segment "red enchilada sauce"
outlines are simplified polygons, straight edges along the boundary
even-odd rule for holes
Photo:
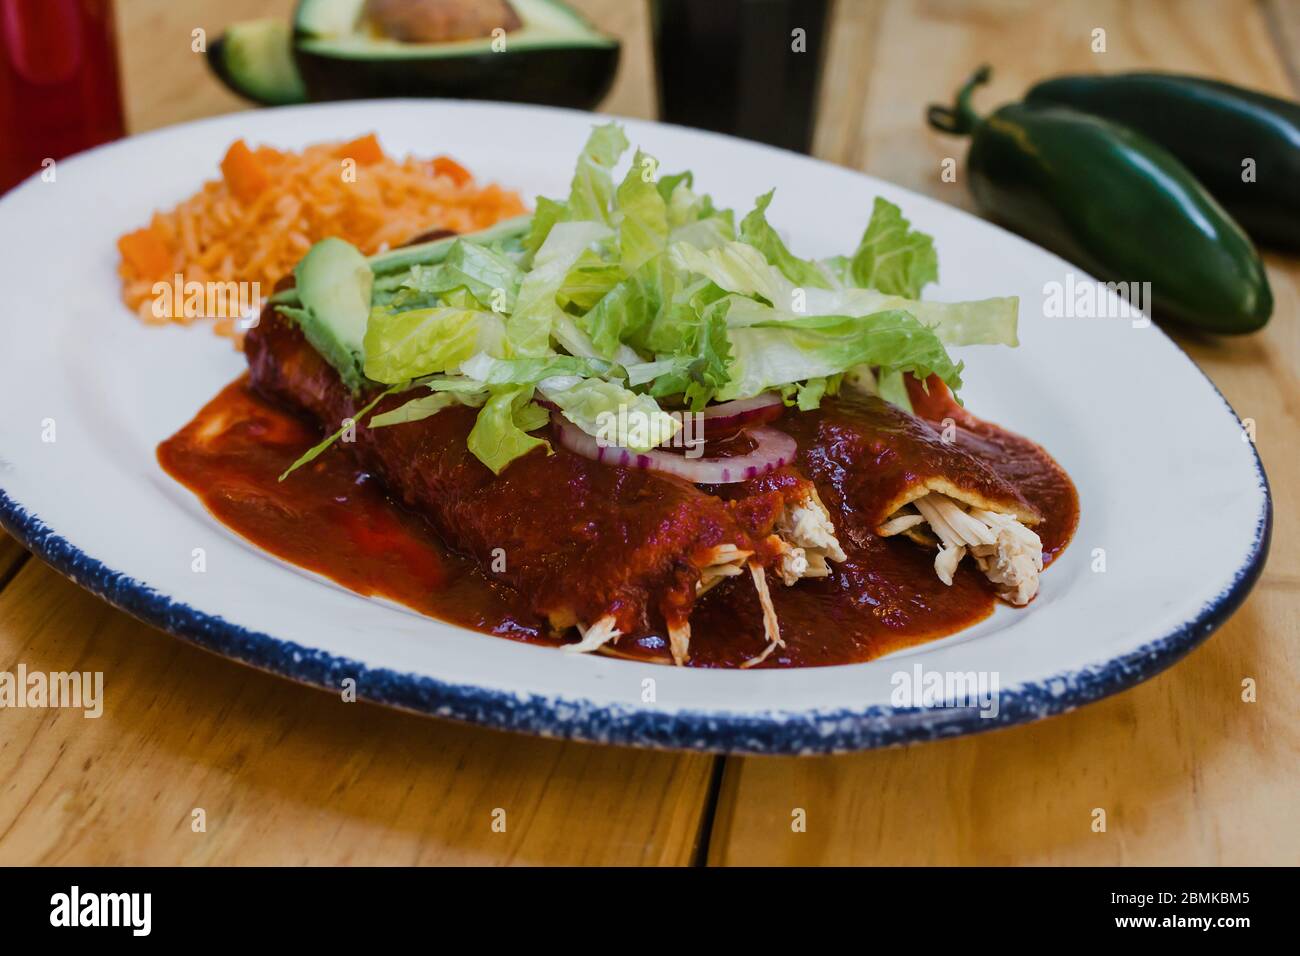
[[[159,462],[167,473],[197,494],[216,518],[261,548],[366,596],[380,596],[457,625],[532,643],[561,644],[509,589],[496,583],[474,563],[448,549],[423,519],[389,500],[378,482],[338,448],[327,452],[283,483],[276,480],[290,462],[320,438],[315,429],[250,392],[245,375],[218,394],[189,424],[158,447]],[[952,634],[989,616],[996,602],[991,587],[968,560],[963,562],[949,588],[935,577],[932,552],[902,538],[880,539],[854,514],[841,508],[832,482],[820,488],[848,557],[829,578],[803,580],[790,589],[772,581],[771,591],[786,646],[769,656],[763,667],[818,666],[866,661],[896,649]],[[939,390],[916,401],[918,414],[937,422],[950,416],[958,426],[960,444],[1014,484],[1046,520],[1035,529],[1043,539],[1045,565],[1065,548],[1077,522],[1077,496],[1067,476],[1038,445],[968,415]],[[735,668],[765,647],[760,606],[746,575],[725,582],[703,596],[692,613],[691,666]],[[621,656],[668,661],[667,645],[662,635],[624,636],[613,650]],[[797,431],[804,434],[818,412],[802,413]]]

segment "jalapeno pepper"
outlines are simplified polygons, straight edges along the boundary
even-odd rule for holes
[[[992,75],[984,66],[961,88],[952,107],[932,106],[927,117],[935,129],[972,138],[966,165],[970,188],[979,207],[992,218],[1065,257],[1099,279],[1118,282],[1150,282],[1155,318],[1170,318],[1217,333],[1247,333],[1264,326],[1274,303],[1262,261],[1245,232],[1178,160],[1165,149],[1128,127],[1066,107],[1020,103],[1007,104],[986,117],[977,116],[971,104],[972,92]]]

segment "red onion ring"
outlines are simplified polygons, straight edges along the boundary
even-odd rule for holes
[[[552,413],[552,422],[557,432],[561,446],[574,453],[598,462],[614,466],[657,471],[677,476],[697,484],[720,484],[737,483],[776,470],[793,459],[797,450],[795,439],[784,433],[768,427],[754,427],[746,433],[756,442],[756,447],[744,456],[694,459],[657,450],[638,452],[623,447],[602,445],[596,439],[557,413]]]
[[[731,401],[707,407],[701,413],[706,424],[706,430],[725,434],[729,431],[736,430],[745,425],[765,424],[779,418],[784,410],[784,404],[780,395],[774,392],[766,392],[752,398]]]

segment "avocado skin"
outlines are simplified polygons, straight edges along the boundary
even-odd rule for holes
[[[584,109],[595,108],[610,90],[619,63],[620,47],[615,44],[597,47],[554,47],[419,58],[343,58],[295,48],[295,60],[313,101],[397,97],[440,97],[510,101]]]

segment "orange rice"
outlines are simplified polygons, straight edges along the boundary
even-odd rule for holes
[[[170,211],[155,213],[149,225],[118,239],[124,302],[147,324],[192,323],[181,303],[157,316],[155,283],[173,284],[178,273],[185,282],[258,282],[262,298],[269,296],[277,280],[289,272],[313,243],[328,236],[342,237],[368,255],[388,249],[433,229],[473,231],[526,211],[517,193],[492,184],[480,187],[463,167],[444,155],[430,160],[388,158],[372,134],[350,142],[311,145],[298,154],[264,146],[250,150],[241,139],[233,143],[221,164],[223,177],[206,182],[200,191]],[[215,331],[238,340],[242,337],[237,315],[215,317]]]

